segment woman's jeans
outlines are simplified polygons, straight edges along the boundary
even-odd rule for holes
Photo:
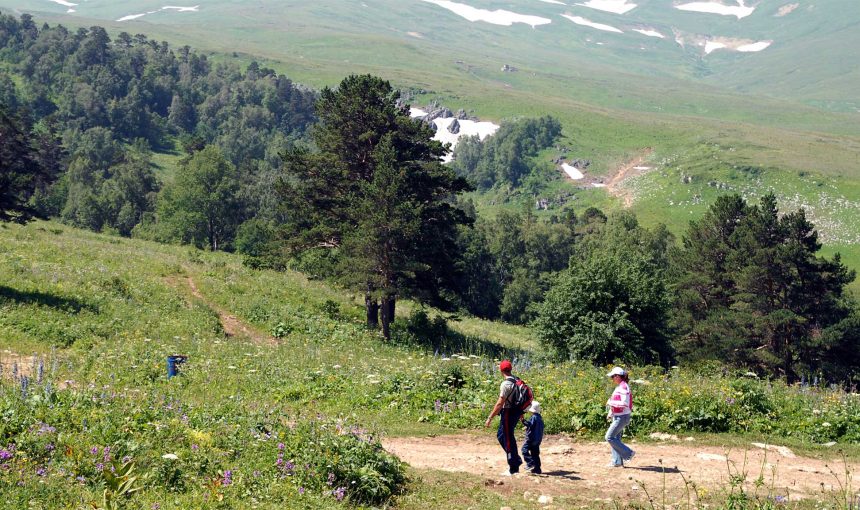
[[[624,460],[630,460],[633,454],[632,450],[624,444],[621,440],[624,428],[630,423],[631,416],[629,414],[614,417],[605,435],[605,439],[611,447],[612,453],[612,464],[616,466],[622,466]]]

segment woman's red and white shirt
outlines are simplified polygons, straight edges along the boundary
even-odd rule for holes
[[[633,405],[632,402],[632,394],[627,383],[623,381],[617,385],[611,397],[607,402],[608,407],[612,416],[620,416],[632,414],[631,413]]]

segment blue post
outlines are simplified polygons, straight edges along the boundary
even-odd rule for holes
[[[167,374],[169,379],[175,376],[179,373],[179,365],[183,363],[187,360],[187,356],[181,355],[172,355],[167,357]]]

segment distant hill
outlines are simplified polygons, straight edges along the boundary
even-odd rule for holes
[[[444,62],[450,66],[460,59],[466,67],[497,60],[526,72],[540,72],[568,78],[618,73],[688,80],[728,90],[798,100],[833,110],[856,112],[860,107],[860,90],[854,85],[860,77],[860,60],[854,50],[860,43],[860,5],[854,0],[601,0],[524,0],[503,2],[483,0],[384,0],[357,2],[338,0],[315,2],[264,0],[251,3],[219,0],[171,6],[149,0],[118,2],[106,0],[0,0],[0,8],[32,13],[82,24],[98,21],[134,33],[138,31],[170,33],[225,49],[298,59],[338,61],[344,64],[395,64],[403,70],[429,68]]]

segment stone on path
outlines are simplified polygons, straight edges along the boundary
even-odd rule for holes
[[[796,456],[788,447],[782,446],[771,445],[760,443],[752,442],[752,446],[770,451],[774,451],[778,452],[782,456],[788,458],[796,458]]]
[[[696,454],[696,457],[703,460],[726,461],[727,457],[723,455],[709,453],[701,452]]]

